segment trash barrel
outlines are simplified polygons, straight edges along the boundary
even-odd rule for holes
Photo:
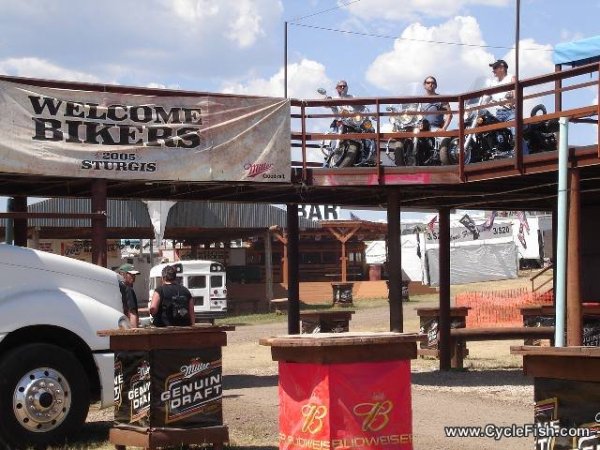
[[[369,266],[369,281],[377,281],[381,280],[382,266],[378,264],[373,264]]]
[[[353,295],[352,297],[353,285],[355,283],[331,283],[333,292],[333,305],[346,306],[351,306],[353,303]]]

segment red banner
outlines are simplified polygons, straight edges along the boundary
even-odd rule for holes
[[[412,450],[412,412],[410,387],[410,360],[384,362],[323,365],[279,362],[279,397],[280,402],[279,419],[280,428],[279,448],[288,450],[316,449],[349,450],[393,449],[398,450]]]

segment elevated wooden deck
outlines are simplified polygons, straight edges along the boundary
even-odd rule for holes
[[[557,185],[558,151],[524,155],[521,142],[524,126],[566,116],[573,123],[584,124],[589,141],[570,148],[569,166],[580,168],[582,204],[600,203],[600,157],[598,117],[600,109],[598,101],[600,64],[595,63],[485,90],[436,97],[436,101],[449,102],[459,126],[445,132],[426,132],[419,136],[457,137],[462,145],[467,134],[509,126],[516,128],[514,158],[465,164],[463,155],[456,166],[396,167],[385,164],[385,144],[388,139],[413,137],[413,133],[381,131],[388,118],[396,113],[387,111],[386,106],[431,101],[426,97],[355,98],[351,100],[292,100],[292,131],[290,143],[293,160],[300,152],[301,159],[290,167],[292,183],[222,182],[193,182],[126,180],[107,180],[107,197],[112,198],[131,198],[185,200],[211,200],[245,202],[332,204],[355,206],[376,206],[386,204],[390,189],[399,192],[400,208],[435,209],[441,207],[483,209],[516,209],[549,210],[555,205]],[[355,137],[375,140],[377,149],[376,166],[328,169],[316,167],[307,154],[323,140],[332,137],[324,133],[312,133],[308,129],[321,129],[335,115],[323,114],[331,105],[353,103],[369,106],[375,130]],[[55,177],[0,173],[0,195],[10,196],[57,197],[90,197],[92,182],[87,178]],[[514,121],[467,130],[463,119],[465,111],[483,108],[465,106],[467,101],[481,96],[511,90],[515,92],[516,117]],[[527,118],[529,108],[536,103],[544,103],[550,113]],[[125,87],[104,87],[124,91]]]

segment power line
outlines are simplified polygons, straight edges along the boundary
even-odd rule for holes
[[[461,46],[468,47],[489,48],[493,49],[514,50],[515,47],[484,45],[453,42],[429,40],[412,38],[408,38],[397,36],[385,35],[370,33],[365,33],[347,30],[343,30],[317,26],[304,24],[293,22],[289,22],[290,25],[294,25],[299,27],[303,27],[345,34],[348,34],[366,37],[371,37],[389,39],[394,39],[432,44]],[[545,51],[552,52],[552,49],[532,48],[522,48],[519,50],[538,51]]]
[[[298,21],[324,13],[342,8],[358,2],[362,0],[352,0],[337,6],[319,11],[308,15],[293,19],[292,20],[294,21]]]

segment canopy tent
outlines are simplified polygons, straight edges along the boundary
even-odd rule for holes
[[[553,60],[556,65],[564,65],[577,66],[600,61],[600,35],[571,42],[557,44],[554,49]]]
[[[504,218],[493,221],[478,217],[472,218],[466,214],[452,215],[450,223],[451,253],[451,284],[459,284],[475,282],[516,278],[518,274],[518,253],[513,234],[513,220]],[[426,224],[414,227],[414,233],[404,232],[401,237],[402,269],[409,279],[431,285],[439,285],[439,224],[437,224],[437,216],[433,216]],[[386,250],[384,241],[375,241],[370,243],[366,250],[366,264],[382,264],[386,258]]]

